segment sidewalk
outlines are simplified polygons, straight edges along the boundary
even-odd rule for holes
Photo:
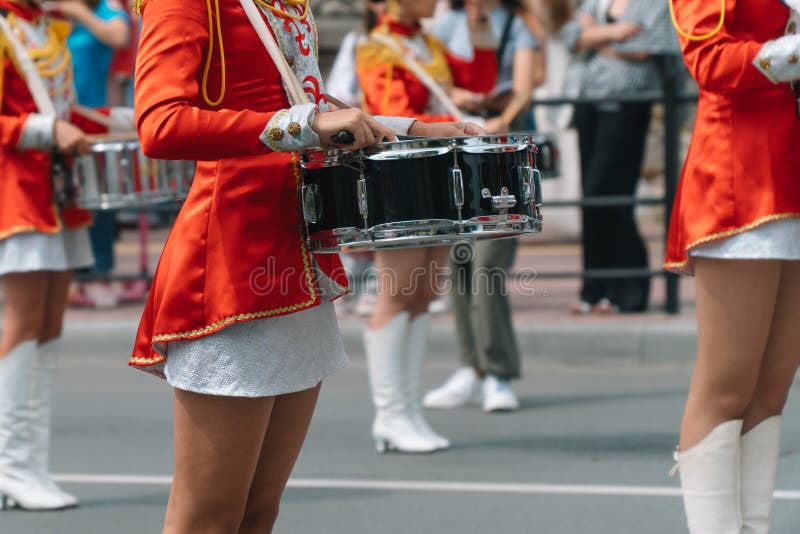
[[[558,279],[538,278],[525,286],[525,294],[521,294],[517,282],[511,281],[509,287],[519,345],[525,357],[590,364],[622,360],[649,364],[687,362],[694,358],[696,337],[692,280],[687,278],[681,280],[682,314],[670,315],[663,312],[665,287],[663,279],[654,279],[650,312],[646,314],[629,314],[610,316],[573,316],[566,311],[575,299],[580,285],[579,279]],[[580,248],[578,244],[549,244],[542,235],[523,238],[513,270],[534,270],[540,273],[556,271],[580,271]],[[97,328],[98,324],[134,331],[141,312],[141,305],[130,305],[110,310],[69,310],[67,316],[68,328]],[[452,316],[444,314],[434,317],[431,333],[431,354],[437,357],[455,358],[457,345]],[[140,267],[138,234],[125,230],[117,246],[117,273],[136,274]],[[351,313],[341,313],[339,317],[347,348],[352,356],[363,357],[363,345],[361,341],[365,320]],[[148,248],[150,273],[154,271],[167,230],[155,230],[150,233]],[[654,269],[662,256],[662,247],[658,241],[657,231],[648,232],[648,242]]]

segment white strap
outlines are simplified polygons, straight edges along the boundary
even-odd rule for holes
[[[4,16],[0,16],[0,30],[12,48],[17,59],[18,65],[22,71],[21,74],[27,85],[39,112],[44,115],[56,116],[56,110],[42,79],[34,63],[30,57],[28,52],[14,35],[13,31]]]
[[[388,36],[380,34],[374,34],[371,38],[387,46],[395,52],[407,69],[413,73],[418,79],[441,104],[447,109],[448,113],[455,117],[458,121],[462,121],[466,120],[466,116],[462,113],[442,88],[407,51],[403,50],[402,48],[395,40]]]
[[[309,103],[309,99],[306,95],[304,89],[289,65],[285,57],[263,19],[261,11],[257,8],[252,0],[239,0],[247,16],[258,36],[280,72],[287,94],[289,101],[292,105],[300,105]]]

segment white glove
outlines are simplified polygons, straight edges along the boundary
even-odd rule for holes
[[[754,65],[771,81],[775,83],[794,81],[800,79],[800,35],[788,35],[768,42],[760,50],[754,61]],[[793,0],[799,3],[800,0]]]

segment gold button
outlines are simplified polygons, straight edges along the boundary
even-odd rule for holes
[[[295,61],[293,56],[288,56],[286,59],[290,67],[294,65],[294,61]]]
[[[764,58],[759,61],[759,66],[763,69],[768,71],[771,67],[771,60],[768,58]]]
[[[800,56],[797,55],[799,54],[793,54],[789,56],[788,61],[790,64],[794,64],[798,63],[799,60],[800,62]]]
[[[281,129],[277,127],[271,127],[268,133],[269,137],[272,141],[279,141],[283,139],[284,135],[284,131]]]
[[[296,122],[292,122],[288,125],[287,130],[289,134],[296,137],[300,135],[302,131],[301,125]]]
[[[787,33],[791,34],[795,34],[797,29],[797,25],[796,22],[792,21],[793,22],[790,22],[787,28]]]

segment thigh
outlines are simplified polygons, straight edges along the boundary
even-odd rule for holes
[[[770,332],[780,279],[781,261],[721,260],[697,257],[695,269],[698,334],[698,350],[688,398],[681,439],[681,448],[685,449],[698,442],[713,428],[725,420],[741,417],[752,396]]]
[[[9,273],[2,277],[4,300],[4,316],[2,332],[2,340],[0,344],[0,355],[4,355],[22,341],[39,338],[43,328],[46,303],[46,290],[48,273],[43,271],[36,271],[27,273]]]
[[[60,337],[62,329],[64,313],[66,308],[69,286],[73,275],[72,271],[48,272],[46,287],[44,324],[40,339],[41,343]]]
[[[766,349],[759,373],[758,381],[752,405],[755,409],[745,421],[746,430],[764,418],[781,413],[800,361],[800,298],[800,261],[783,262],[778,294]]]
[[[250,487],[259,461],[266,431],[274,401],[274,397],[256,398],[240,398],[204,395],[176,389],[174,403],[174,442],[175,456],[174,479],[169,501],[164,532],[169,534],[235,532],[242,521]]]
[[[270,532],[277,514],[279,501],[301,449],[317,402],[320,385],[304,391],[276,397],[260,454],[254,478],[250,488],[244,521],[239,534]]]

